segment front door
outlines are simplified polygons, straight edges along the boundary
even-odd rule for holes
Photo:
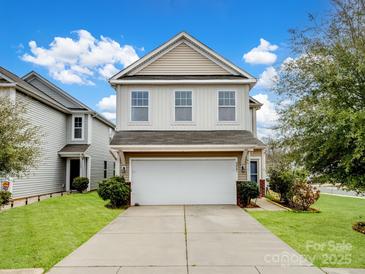
[[[70,189],[72,189],[72,183],[74,178],[80,176],[80,160],[78,159],[71,159],[70,162]]]

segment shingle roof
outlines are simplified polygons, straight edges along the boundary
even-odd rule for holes
[[[175,130],[173,131],[120,131],[116,132],[111,142],[111,145],[250,145],[265,146],[265,144],[258,139],[254,137],[250,131],[242,130],[227,130],[205,131],[179,131]]]
[[[87,144],[69,144],[65,146],[58,152],[60,153],[71,152],[82,153],[86,151],[89,147],[91,145]]]

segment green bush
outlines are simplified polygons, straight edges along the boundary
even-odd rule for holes
[[[0,192],[0,206],[7,205],[9,203],[11,196],[11,192],[2,190]]]
[[[116,176],[109,178],[99,183],[98,192],[99,196],[104,200],[110,200],[110,202],[109,206],[113,208],[118,208],[123,206],[128,205],[129,201],[130,193],[130,189],[129,185],[125,183],[124,177],[121,177]]]
[[[251,199],[253,199],[259,197],[259,188],[257,183],[256,182],[248,181],[242,181],[237,183],[237,188],[239,201],[241,205],[245,207],[250,204]]]
[[[72,185],[72,189],[76,189],[80,193],[84,191],[88,188],[89,183],[89,179],[85,177],[75,177],[73,180]]]
[[[305,211],[309,209],[312,204],[313,204],[319,199],[320,195],[320,191],[315,187],[309,184],[304,181],[297,181],[299,182],[295,182],[290,191],[288,195],[289,199],[290,199],[290,203],[289,203],[291,207],[297,210]]]
[[[270,169],[268,173],[269,177],[269,185],[271,190],[279,194],[281,202],[288,204],[289,200],[288,198],[288,194],[291,188],[294,183],[294,176],[292,172],[284,170]]]

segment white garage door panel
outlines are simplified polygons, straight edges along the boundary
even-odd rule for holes
[[[144,160],[134,159],[131,161],[132,173],[132,204],[138,203],[142,205],[185,204],[236,204],[236,162],[232,159],[206,159],[186,160],[180,159],[158,160]]]

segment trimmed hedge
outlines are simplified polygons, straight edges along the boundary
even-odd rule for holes
[[[248,181],[240,181],[238,182],[237,183],[237,191],[240,205],[244,207],[245,207],[250,204],[251,200],[259,197],[259,187],[257,183],[256,182]]]
[[[108,206],[112,208],[119,208],[123,206],[125,206],[129,204],[130,192],[130,186],[125,182],[124,177],[115,176],[110,178],[106,179],[99,183],[99,186],[97,191],[100,197],[104,200],[110,200],[110,202]]]
[[[79,192],[81,193],[87,189],[89,184],[89,179],[86,177],[75,177],[73,180],[72,185],[71,185],[73,189],[75,189]]]

